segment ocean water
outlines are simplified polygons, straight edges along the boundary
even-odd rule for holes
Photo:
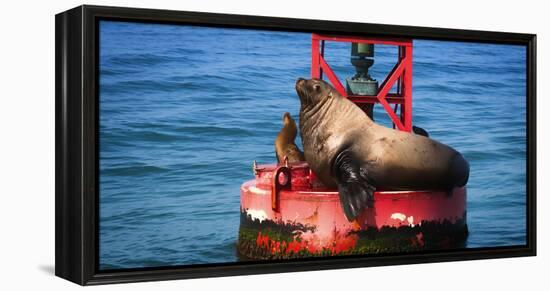
[[[299,100],[294,90],[295,79],[310,75],[311,34],[297,33],[101,21],[100,26],[100,108],[99,260],[101,270],[228,262],[237,261],[236,242],[239,224],[239,206],[240,184],[253,178],[251,162],[270,163],[275,161],[273,142],[281,126],[283,112],[288,111],[298,120]],[[413,55],[413,123],[426,129],[432,138],[452,146],[463,154],[470,163],[471,171],[468,186],[468,248],[522,245],[526,243],[526,95],[525,49],[520,46],[415,40]],[[328,42],[326,46],[326,58],[341,79],[354,73],[349,61],[350,44]],[[381,82],[396,61],[396,47],[377,45],[372,75]],[[379,105],[374,108],[376,122],[389,125]]]

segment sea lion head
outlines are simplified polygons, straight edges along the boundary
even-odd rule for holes
[[[292,142],[295,138],[297,134],[297,128],[296,123],[292,117],[291,116],[289,112],[285,112],[282,119],[284,128],[283,126],[284,131],[280,132],[284,133],[289,136],[292,140]]]
[[[290,124],[293,120],[289,112],[285,112],[283,116],[283,119],[282,120],[284,125]]]
[[[299,78],[296,82],[295,88],[299,97],[301,102],[302,108],[311,108],[318,104],[323,103],[328,99],[332,97],[334,93],[334,89],[326,82],[320,79],[307,79]]]

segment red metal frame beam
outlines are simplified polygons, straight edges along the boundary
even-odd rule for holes
[[[343,96],[347,98],[347,93],[345,88],[339,80],[338,78],[324,59],[323,56],[319,56],[320,66],[322,70],[327,76],[330,81],[338,92]]]
[[[410,132],[412,129],[412,68],[413,64],[412,59],[412,45],[405,48],[405,56],[406,67],[404,76],[403,87],[405,99],[404,109],[405,109],[404,119],[405,121],[405,130]]]
[[[377,97],[379,100],[385,98],[388,93],[391,89],[394,84],[402,74],[405,68],[406,63],[403,61],[399,61],[390,72],[388,76],[381,85],[378,92]]]
[[[325,40],[339,42],[343,42],[366,43],[371,43],[387,45],[402,46],[412,46],[411,41],[407,39],[391,38],[374,38],[370,37],[366,38],[361,37],[361,38],[350,36],[337,36],[323,35],[313,34],[315,39],[320,40]]]
[[[405,130],[405,127],[403,123],[399,118],[391,107],[386,99],[386,96],[394,84],[399,78],[402,74],[404,70],[406,63],[402,60],[396,64],[388,76],[384,81],[380,87],[380,89],[377,95],[377,98],[382,105],[393,122],[399,130]]]
[[[366,104],[370,103],[371,104],[379,103],[377,96],[352,95],[348,95],[348,99],[353,102],[359,104]],[[388,102],[388,103],[395,104],[404,104],[406,99],[402,96],[397,94],[389,93],[388,93],[385,98]]]
[[[320,42],[315,36],[313,33],[312,38],[312,52],[311,57],[312,55],[312,61],[311,74],[312,78],[319,78],[320,76],[319,60],[320,56],[319,49],[319,42]]]

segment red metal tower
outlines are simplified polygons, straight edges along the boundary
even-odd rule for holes
[[[412,39],[386,39],[359,37],[348,37],[312,34],[312,53],[311,78],[322,78],[323,74],[326,75],[328,79],[339,93],[359,105],[380,103],[386,111],[396,128],[400,130],[410,132],[412,129]],[[351,95],[347,93],[345,88],[324,58],[324,49],[325,41],[377,44],[398,46],[398,56],[396,64],[379,87],[378,94],[375,96]],[[391,93],[389,92],[397,81],[397,92]],[[394,105],[393,109],[390,104]],[[399,108],[399,116],[397,113]]]

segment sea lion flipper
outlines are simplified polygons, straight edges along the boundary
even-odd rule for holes
[[[412,129],[412,130],[415,134],[427,137],[429,137],[429,133],[424,129],[420,127],[414,126],[413,124]]]
[[[358,161],[360,159],[355,159],[351,150],[343,150],[335,159],[332,169],[337,181],[340,200],[342,206],[347,219],[351,221],[357,217],[367,207],[371,207],[373,200],[375,187],[369,183],[366,173],[367,172]]]

